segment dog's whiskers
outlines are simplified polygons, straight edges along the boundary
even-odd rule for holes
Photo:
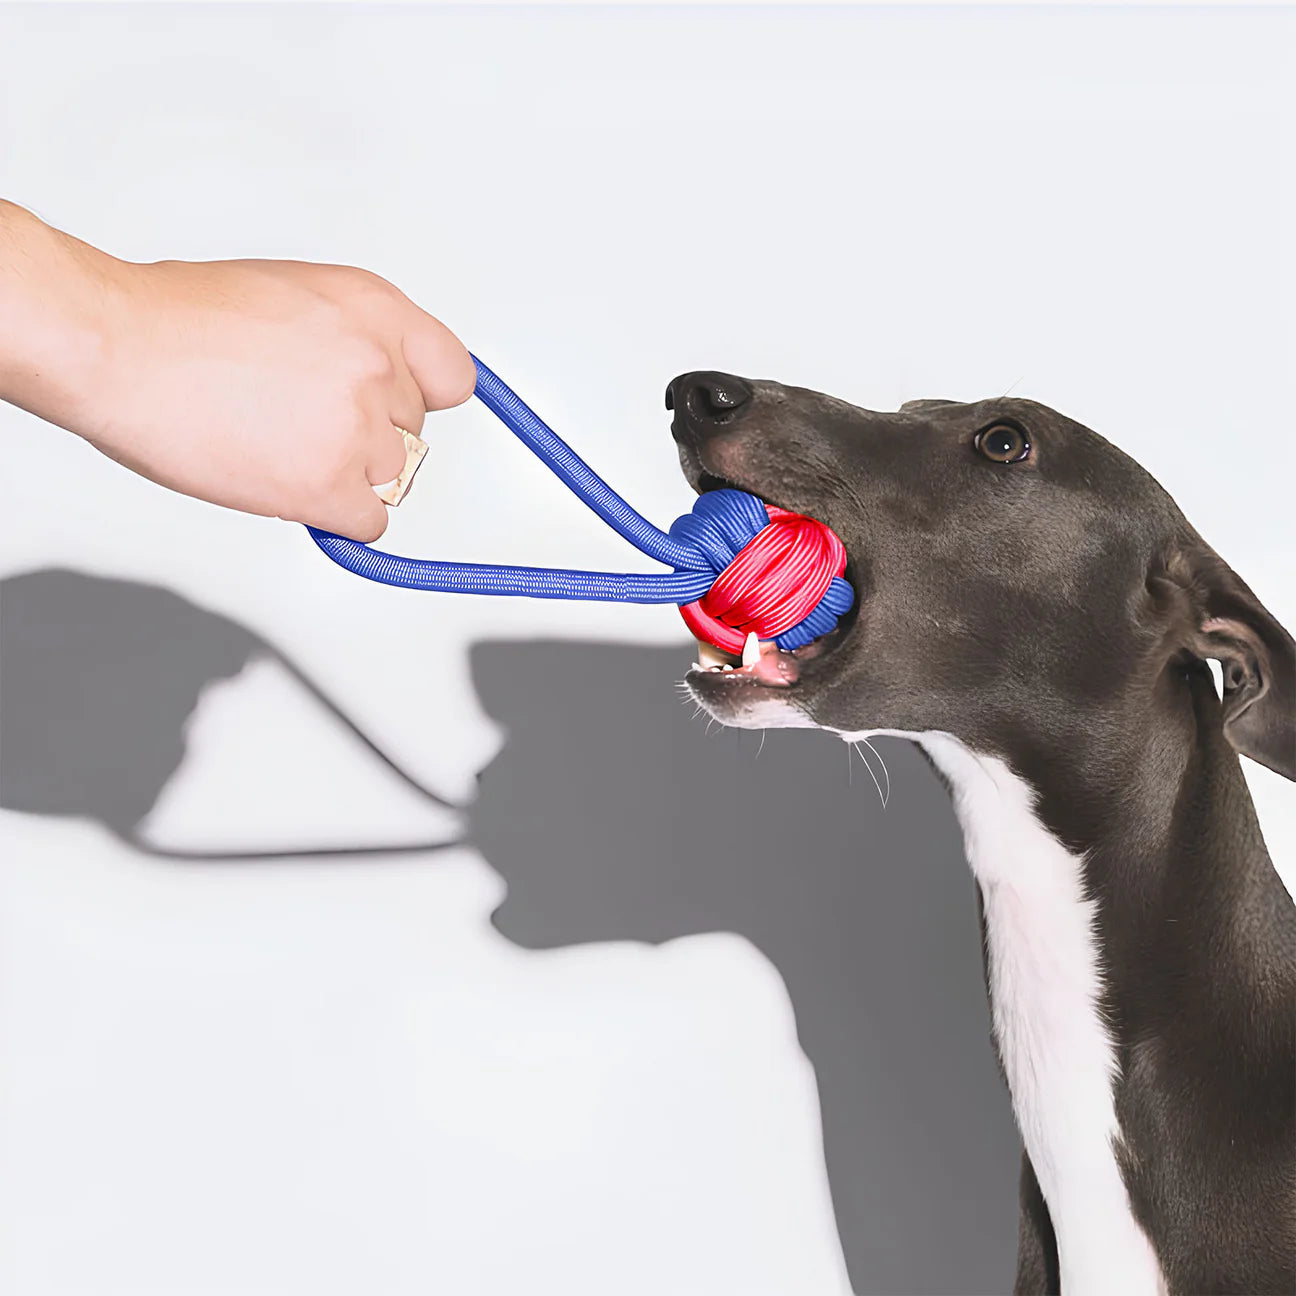
[[[884,810],[889,802],[891,786],[888,768],[883,757],[872,744],[869,738],[863,737],[862,741],[877,758],[881,766],[886,783],[885,791],[882,800]]]
[[[890,785],[889,775],[885,763],[880,755],[865,738],[861,740],[878,759],[882,766],[886,779],[886,788],[885,792],[870,764],[861,750],[859,754],[878,791],[882,806],[885,811],[889,799]],[[852,742],[847,744],[849,750],[853,749],[858,750],[857,744]]]

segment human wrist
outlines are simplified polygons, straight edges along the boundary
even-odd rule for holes
[[[21,207],[0,200],[0,397],[41,417],[92,439],[97,420],[91,413],[103,392],[112,364],[111,357],[129,314],[131,272],[139,270],[49,226]]]

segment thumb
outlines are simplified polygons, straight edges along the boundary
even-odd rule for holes
[[[409,315],[402,338],[403,353],[412,375],[422,392],[428,410],[446,409],[461,404],[473,394],[476,382],[476,368],[471,356],[464,345],[444,324],[411,303]]]

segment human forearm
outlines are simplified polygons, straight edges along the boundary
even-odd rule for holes
[[[110,319],[125,309],[119,280],[125,264],[49,226],[19,206],[0,199],[0,397],[62,427],[84,433],[90,431],[92,398],[107,365],[113,330]]]

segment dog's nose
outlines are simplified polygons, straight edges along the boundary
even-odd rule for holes
[[[699,430],[732,414],[752,399],[752,387],[742,378],[721,372],[699,371],[680,375],[669,384],[665,398],[666,408],[683,416]]]

